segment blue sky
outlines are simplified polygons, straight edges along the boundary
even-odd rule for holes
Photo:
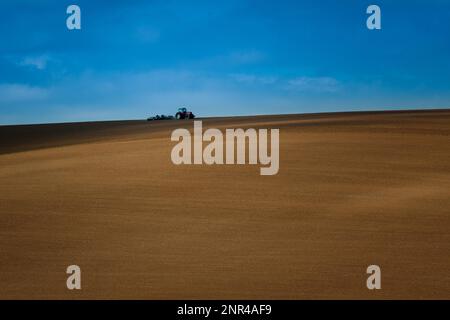
[[[122,1],[0,0],[0,124],[35,123],[124,119],[139,119],[157,113],[172,114],[178,106],[187,105],[199,116],[292,113],[354,110],[432,108],[450,108],[450,2],[443,0],[401,1],[326,0],[296,1],[249,1],[243,0],[207,1]],[[366,8],[371,4],[379,4],[382,14],[382,30],[371,31],[366,28]],[[75,3],[81,7],[82,30],[69,31],[66,27],[66,7]]]

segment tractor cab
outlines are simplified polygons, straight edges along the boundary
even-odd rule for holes
[[[175,116],[176,119],[194,119],[195,115],[190,111],[188,111],[186,107],[182,107],[178,108],[178,111]]]

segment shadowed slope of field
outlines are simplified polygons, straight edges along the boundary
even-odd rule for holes
[[[181,126],[192,129],[192,121],[145,122],[139,121],[0,127],[0,298],[204,298],[298,299],[303,298],[450,298],[450,196],[450,110],[436,111],[386,112],[244,117],[204,119],[204,128],[269,127],[280,128],[280,170],[277,176],[259,176],[259,166],[176,166],[171,163],[170,131]],[[380,265],[382,272],[382,291],[369,291],[366,287],[366,267],[372,264]],[[66,266],[78,264],[82,270],[82,291],[66,290]]]

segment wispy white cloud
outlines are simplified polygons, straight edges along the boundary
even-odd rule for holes
[[[260,84],[265,85],[274,84],[278,79],[277,77],[273,76],[259,76],[251,74],[239,73],[237,74],[230,74],[230,77],[234,80],[239,83],[250,84]]]
[[[329,77],[298,77],[288,81],[286,89],[291,90],[302,92],[335,92],[339,90],[340,84],[335,78]]]
[[[0,102],[4,103],[19,102],[33,102],[47,98],[49,94],[49,89],[45,88],[35,87],[30,86],[21,84],[0,84]]]
[[[240,84],[255,86],[261,86],[270,85],[274,89],[281,89],[309,93],[317,93],[326,92],[331,93],[339,91],[342,86],[340,82],[334,78],[330,77],[311,77],[301,76],[293,78],[289,78],[271,75],[258,75],[246,73],[237,73],[235,74],[230,74],[231,79]]]
[[[18,64],[22,66],[31,67],[35,68],[39,70],[44,70],[47,66],[47,65],[50,60],[50,59],[49,55],[43,54],[45,55],[32,56],[28,56],[20,60]]]

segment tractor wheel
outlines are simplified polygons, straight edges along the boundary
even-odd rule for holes
[[[190,113],[192,114],[189,114],[189,119],[194,119],[195,118],[194,114]]]

